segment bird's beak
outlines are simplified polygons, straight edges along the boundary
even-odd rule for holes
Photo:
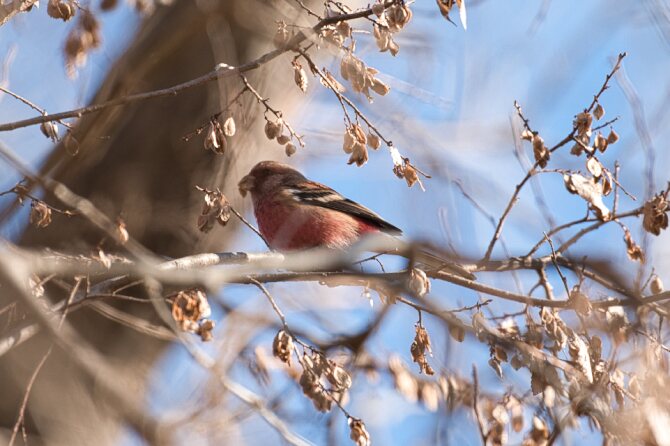
[[[247,174],[249,175],[244,176],[238,184],[238,188],[241,195],[244,197],[246,196],[247,192],[251,191],[254,187],[255,179],[251,174]]]

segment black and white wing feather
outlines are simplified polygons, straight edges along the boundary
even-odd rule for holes
[[[381,231],[398,235],[402,233],[400,229],[384,220],[377,214],[365,207],[351,200],[346,198],[334,190],[322,184],[315,182],[310,181],[296,185],[288,189],[291,197],[302,204],[321,207],[345,213],[360,219],[374,226],[378,227]]]

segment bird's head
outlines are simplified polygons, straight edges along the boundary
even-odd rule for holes
[[[281,184],[290,181],[304,180],[306,178],[299,172],[288,165],[273,161],[262,161],[255,165],[247,175],[243,177],[238,184],[238,188],[242,196],[245,197],[247,192],[254,194],[275,189]]]

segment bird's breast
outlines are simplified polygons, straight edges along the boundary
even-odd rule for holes
[[[318,247],[342,248],[351,244],[359,238],[361,234],[378,231],[378,229],[344,213],[316,206],[288,203],[283,200],[255,200],[254,205],[255,215],[261,232],[273,249],[288,250],[294,250]]]

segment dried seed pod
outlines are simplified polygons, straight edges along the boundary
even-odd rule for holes
[[[294,78],[295,84],[299,87],[301,91],[306,92],[308,84],[308,79],[305,71],[300,63],[296,60],[292,62],[294,69]]]
[[[205,319],[201,321],[195,334],[199,335],[204,343],[210,341],[213,339],[213,330],[215,326],[215,322],[209,319]]]
[[[658,194],[644,204],[643,213],[643,226],[646,231],[658,236],[662,230],[668,228],[668,217],[667,213],[670,207],[670,206],[664,194]]]
[[[589,157],[587,160],[586,165],[587,169],[593,176],[593,177],[597,179],[601,177],[603,170],[603,168],[600,162],[594,157]]]
[[[545,168],[550,158],[550,152],[544,144],[544,140],[539,135],[535,134],[532,139],[533,151],[535,160],[541,168]]]
[[[117,236],[119,243],[123,245],[124,244],[129,240],[129,234],[127,230],[125,221],[120,217],[118,219],[117,217],[116,228]]]
[[[108,11],[115,8],[118,4],[118,0],[102,0],[100,4],[100,7],[102,11]]]
[[[291,156],[295,154],[297,150],[295,145],[289,142],[285,146],[285,151],[286,155],[290,157]]]
[[[221,127],[218,121],[211,121],[209,125],[208,129],[205,135],[204,143],[204,147],[206,150],[210,150],[218,154],[224,154],[226,147],[226,141],[225,136]]]
[[[340,21],[335,25],[335,29],[339,35],[343,37],[344,38],[350,38],[352,35],[352,29],[348,21]]]
[[[55,142],[58,140],[58,128],[56,124],[52,121],[41,123],[40,127],[40,131],[48,138]]]
[[[633,261],[638,261],[641,263],[645,263],[645,256],[644,252],[640,246],[635,243],[629,230],[626,228],[624,231],[624,239],[627,249],[627,253],[629,258]]]
[[[196,189],[205,193],[204,198],[204,202],[202,210],[197,222],[199,230],[206,233],[212,229],[215,223],[219,223],[221,226],[225,226],[229,220],[231,215],[231,208],[227,198],[223,195],[219,189],[211,190],[197,186]]]
[[[353,147],[352,152],[348,161],[350,165],[355,163],[359,167],[363,165],[367,162],[369,158],[367,149],[365,145],[359,142],[356,142]]]
[[[373,77],[372,81],[372,85],[371,87],[374,92],[381,96],[383,96],[389,93],[390,89],[390,87],[378,79]]]
[[[594,118],[595,116],[596,120],[600,120],[605,114],[605,110],[604,109],[601,105],[600,103],[597,103],[595,108],[593,112]]]
[[[223,127],[223,130],[225,135],[230,137],[235,135],[236,131],[236,124],[234,118],[231,116],[225,120]]]
[[[616,143],[619,139],[619,138],[618,134],[613,130],[615,129],[611,129],[609,135],[608,133],[607,140],[608,144],[612,144]]]
[[[273,41],[274,46],[279,49],[284,48],[289,41],[291,37],[286,24],[284,21],[279,21],[277,25],[278,25],[277,29],[274,36]]]
[[[576,115],[576,116],[573,122],[573,125],[579,137],[580,136],[586,136],[590,137],[591,131],[591,127],[593,118],[591,114],[587,112],[583,112]]]
[[[600,152],[604,152],[608,146],[608,142],[606,138],[599,132],[596,136],[594,143],[594,148],[600,151]]]
[[[352,153],[354,148],[354,146],[357,142],[353,132],[351,128],[347,128],[345,131],[344,135],[343,146],[343,151],[348,154]]]
[[[181,291],[167,297],[172,301],[172,315],[174,320],[181,329],[185,331],[197,334],[200,330],[200,323],[207,320],[211,313],[211,309],[208,302],[206,294],[200,289],[195,288]]]
[[[293,339],[286,331],[280,330],[276,335],[274,339],[272,348],[273,350],[273,356],[279,359],[283,362],[290,366],[291,364],[291,357],[294,347]]]
[[[464,329],[460,326],[453,324],[448,326],[450,336],[455,340],[458,342],[462,342],[464,341],[465,333]]]
[[[370,131],[367,135],[367,145],[374,150],[376,150],[380,148],[381,144],[381,140],[377,135]]]
[[[332,89],[340,93],[344,93],[346,90],[342,84],[334,78],[332,74],[328,71],[324,70],[325,77],[327,80],[320,78],[320,82],[324,87]]]
[[[525,128],[521,134],[521,139],[524,140],[529,141],[529,142],[533,140],[534,134],[530,130],[526,129]]]
[[[371,446],[371,441],[370,436],[362,420],[356,419],[349,417],[348,419],[348,423],[350,430],[350,437],[357,446]]]
[[[283,128],[283,120],[277,118],[277,121],[266,120],[266,124],[265,125],[264,130],[266,137],[270,140],[274,139],[278,137],[282,134]]]
[[[384,12],[385,11],[385,7],[383,3],[374,3],[371,8],[373,13],[378,17],[380,18]]]
[[[659,277],[658,276],[654,276],[654,277],[650,283],[650,291],[654,294],[658,294],[663,292],[664,290],[663,283]]]
[[[57,19],[62,19],[63,21],[67,21],[74,17],[76,10],[75,6],[71,2],[67,1],[55,0],[49,0],[47,7],[47,14],[51,17]]]
[[[392,32],[397,32],[399,31],[408,24],[412,17],[412,12],[407,4],[396,4],[389,7],[386,11],[386,15],[389,27]]]
[[[330,360],[327,369],[326,367],[325,375],[328,380],[335,390],[339,391],[346,390],[350,388],[352,384],[352,379],[348,372],[342,367]]]
[[[590,314],[592,307],[588,296],[581,292],[578,286],[574,286],[570,293],[568,300],[570,307],[580,314],[584,316],[588,316]]]
[[[413,268],[410,272],[409,277],[407,281],[407,287],[415,296],[420,297],[424,297],[429,291],[430,293],[431,284],[425,272],[417,268]]]
[[[410,351],[413,361],[419,365],[420,369],[420,373],[424,373],[428,375],[432,375],[435,373],[429,364],[426,357],[426,352],[432,355],[430,336],[424,326],[418,323],[416,325],[416,334],[413,343],[411,344]]]
[[[281,145],[284,145],[290,142],[290,137],[286,135],[281,135],[276,138],[277,143]]]
[[[495,357],[491,357],[488,361],[488,365],[495,371],[499,378],[503,379],[503,372],[500,361],[496,358]]]
[[[52,219],[52,211],[44,201],[38,200],[32,200],[31,205],[30,217],[29,218],[30,223],[39,228],[45,228],[51,223]]]
[[[364,145],[366,144],[366,137],[365,133],[359,124],[354,124],[351,128],[354,136],[357,142]]]

